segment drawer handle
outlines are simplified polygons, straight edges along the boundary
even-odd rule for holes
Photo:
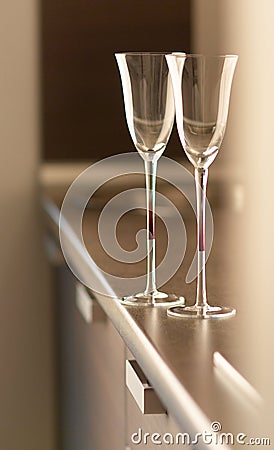
[[[143,414],[162,414],[167,413],[156,393],[154,389],[150,384],[142,370],[138,364],[136,360],[126,360],[126,384],[128,388],[135,400],[140,409]]]
[[[64,264],[64,258],[60,248],[57,244],[56,241],[52,235],[46,233],[44,241],[47,256],[51,264],[55,266],[60,266]]]
[[[79,311],[83,318],[87,323],[96,322],[101,322],[105,320],[105,315],[103,311],[97,302],[91,296],[91,295],[83,285],[77,282],[76,286],[76,290],[75,297],[76,305]]]

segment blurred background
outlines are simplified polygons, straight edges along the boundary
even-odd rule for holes
[[[190,0],[156,1],[136,0],[128,2],[124,0],[61,1],[49,0],[41,0],[41,57],[43,137],[42,135],[43,155],[46,160],[83,160],[99,159],[117,152],[132,151],[132,144],[124,118],[123,102],[119,76],[113,52],[134,51],[155,51],[190,50]],[[179,146],[171,145],[173,152],[179,153]],[[174,134],[173,143],[178,137]],[[107,135],[107,141],[101,138]]]
[[[237,53],[239,57],[232,92],[229,121],[225,139],[215,170],[235,170],[240,177],[246,193],[246,233],[239,238],[244,253],[241,268],[243,272],[243,295],[246,300],[246,326],[254,330],[253,339],[248,345],[247,360],[252,359],[252,351],[256,351],[261,361],[254,375],[266,393],[273,393],[273,289],[272,285],[273,257],[273,199],[272,169],[274,160],[273,140],[274,70],[274,4],[272,0],[160,0],[39,0],[10,1],[2,0],[0,6],[0,51],[1,59],[0,80],[1,230],[0,278],[1,286],[0,321],[0,347],[1,361],[0,384],[0,450],[56,450],[56,410],[54,368],[53,307],[41,235],[42,230],[39,209],[39,168],[43,162],[92,161],[116,153],[134,150],[125,124],[119,76],[113,54],[118,51],[186,51],[210,53]],[[182,157],[182,151],[175,131],[168,147],[167,156]],[[267,410],[265,420],[272,420],[272,411]],[[259,299],[257,304],[250,305],[250,297]]]

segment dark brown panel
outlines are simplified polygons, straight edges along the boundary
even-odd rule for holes
[[[172,50],[189,51],[190,43],[190,0],[66,0],[42,0],[42,41],[41,56],[42,60],[43,138],[43,155],[45,159],[98,159],[111,154],[133,150],[133,145],[130,139],[125,120],[119,74],[113,54],[117,51],[168,51]],[[183,154],[174,131],[173,136],[166,155]]]

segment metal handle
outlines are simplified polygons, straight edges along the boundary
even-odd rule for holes
[[[82,284],[78,283],[76,285],[76,293],[75,297],[76,305],[79,311],[83,318],[87,323],[96,322],[101,322],[105,320],[105,314],[99,305],[96,301]]]
[[[64,264],[64,257],[60,248],[61,247],[57,245],[55,238],[49,233],[48,232],[45,236],[44,240],[46,252],[49,260],[52,265],[56,266],[60,266]]]
[[[136,360],[126,360],[126,384],[128,388],[135,400],[140,409],[143,414],[164,414],[166,411],[156,393],[154,389],[150,384],[142,370],[138,364]]]

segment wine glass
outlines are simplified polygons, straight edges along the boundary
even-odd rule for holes
[[[143,292],[122,298],[122,303],[130,305],[146,305],[151,306],[183,303],[184,299],[173,294],[168,294],[158,291],[156,285],[155,260],[155,191],[157,162],[163,153],[165,149],[173,127],[175,114],[173,91],[170,75],[164,53],[154,53],[146,52],[140,53],[131,52],[115,54],[121,78],[127,124],[131,137],[138,152],[144,161],[146,181],[147,234],[147,279],[146,286]]]
[[[234,308],[219,306],[210,306],[207,301],[205,264],[206,260],[205,227],[205,209],[206,191],[208,176],[208,168],[217,156],[224,136],[228,113],[232,81],[238,57],[234,55],[217,56],[191,55],[170,55],[166,56],[172,80],[175,100],[177,128],[181,143],[188,158],[195,168],[195,176],[197,211],[197,252],[198,256],[196,305],[184,307],[176,306],[168,309],[168,316],[203,318],[215,318],[231,316],[237,312]]]

